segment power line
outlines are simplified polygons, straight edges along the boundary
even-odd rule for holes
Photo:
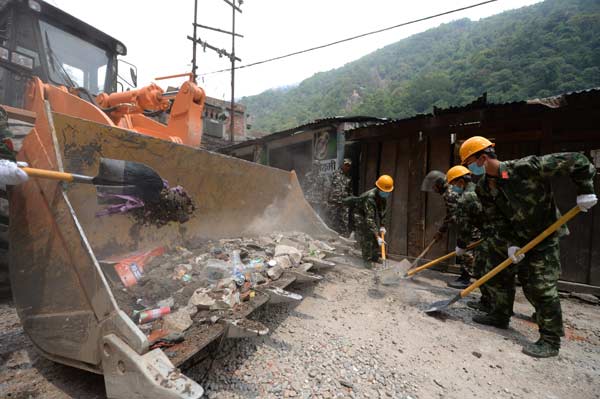
[[[314,47],[263,60],[235,67],[234,69],[242,69],[278,60],[289,57],[324,48],[350,41],[360,38],[379,33],[397,28],[443,16],[477,7],[498,1],[500,0],[490,0],[486,1],[459,8],[426,17],[421,18],[388,27],[365,33]],[[232,71],[232,68],[229,68],[200,74],[200,76],[204,76],[219,73]]]

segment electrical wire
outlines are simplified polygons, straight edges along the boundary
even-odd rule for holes
[[[263,60],[235,67],[234,69],[241,69],[250,67],[274,61],[293,56],[324,48],[339,44],[386,31],[424,21],[470,9],[498,1],[500,0],[488,0],[482,2],[459,8],[443,12],[433,15],[413,20],[388,27],[350,37],[325,44],[310,48]],[[232,68],[228,68],[201,74],[197,76],[205,76],[224,72],[228,72],[232,70]]]

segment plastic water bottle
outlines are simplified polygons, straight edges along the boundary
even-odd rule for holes
[[[237,286],[241,286],[245,283],[244,268],[244,264],[242,263],[239,250],[233,250],[231,259],[232,259],[233,268],[232,272],[232,276]]]

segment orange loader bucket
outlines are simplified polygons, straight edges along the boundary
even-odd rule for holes
[[[146,336],[118,305],[103,267],[106,262],[152,248],[180,245],[191,241],[265,234],[276,231],[298,231],[321,237],[333,234],[305,201],[295,174],[218,154],[169,142],[113,127],[52,112],[48,108],[38,111],[36,126],[24,141],[18,159],[28,162],[31,167],[91,175],[96,175],[100,157],[142,162],[153,168],[172,186],[182,185],[195,202],[196,209],[190,220],[183,224],[173,223],[160,227],[140,225],[127,215],[95,216],[102,206],[97,203],[95,187],[33,178],[10,191],[10,275],[15,304],[26,334],[45,356],[55,361],[104,375],[108,397],[199,398],[203,392],[199,385],[174,369],[190,360],[200,349],[224,332],[221,324],[198,332],[198,336],[172,348],[150,350]],[[255,307],[267,301],[264,297],[257,296]],[[281,279],[281,289],[294,280]]]

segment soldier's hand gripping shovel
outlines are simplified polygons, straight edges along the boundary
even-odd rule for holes
[[[147,201],[153,202],[159,200],[161,191],[164,186],[163,180],[158,173],[148,166],[138,162],[101,158],[100,162],[98,175],[94,177],[78,174],[26,167],[21,167],[29,176],[76,183],[90,184],[95,185],[100,196],[100,201],[103,194],[135,196]]]
[[[474,290],[481,286],[513,263],[512,258],[508,258],[468,287],[464,289],[454,297],[449,300],[438,301],[431,305],[431,307],[424,312],[431,313],[438,312],[448,307],[459,300],[469,295]],[[526,253],[533,248],[580,212],[580,208],[576,206],[569,211],[531,241],[514,254],[518,256]]]

